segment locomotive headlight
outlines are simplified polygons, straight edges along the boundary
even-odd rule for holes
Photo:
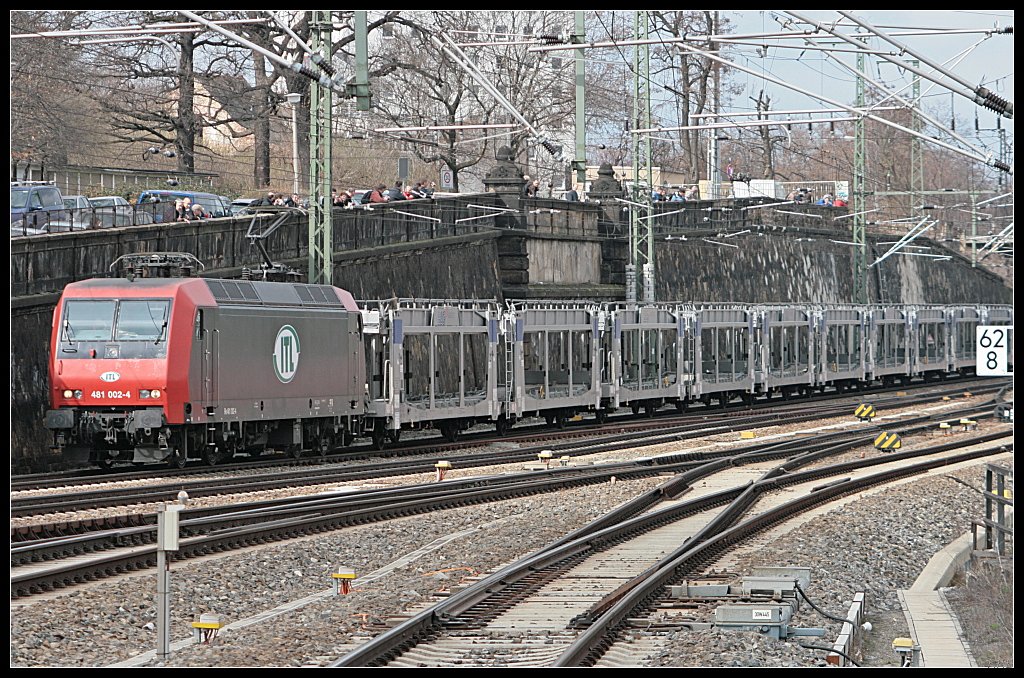
[[[155,399],[160,397],[161,393],[162,392],[158,389],[152,389],[150,392],[150,397]]]
[[[73,395],[73,391],[69,389],[65,389],[62,394],[64,398],[68,399],[72,397]]]

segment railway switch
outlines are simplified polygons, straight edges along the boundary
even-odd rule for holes
[[[545,468],[549,468],[550,462],[553,457],[553,452],[550,450],[544,450],[538,453],[538,458],[545,466]]]
[[[962,418],[959,423],[962,427],[962,430],[965,432],[976,430],[978,426],[977,421],[966,418]]]
[[[942,435],[950,435],[954,432],[950,424],[946,422],[943,422],[938,425],[939,433]]]
[[[794,606],[787,602],[773,602],[771,603],[735,603],[721,605],[716,608],[714,625],[717,629],[757,632],[779,640],[794,636],[824,636],[827,631],[823,628],[807,628],[790,626]]]
[[[352,582],[356,577],[355,569],[341,566],[331,576],[334,582],[335,593],[338,595],[346,595],[350,593]]]
[[[440,482],[440,481],[444,479],[446,472],[452,468],[451,463],[445,460],[440,460],[434,465],[436,472],[436,481]]]

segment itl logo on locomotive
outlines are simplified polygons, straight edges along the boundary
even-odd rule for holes
[[[300,344],[296,330],[290,325],[284,325],[278,332],[275,341],[273,356],[274,367],[277,378],[283,383],[291,382],[296,372],[300,353]]]

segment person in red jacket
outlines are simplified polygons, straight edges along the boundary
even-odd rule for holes
[[[386,194],[387,187],[383,184],[379,184],[370,194],[367,202],[372,203],[383,203],[388,201],[388,198]]]

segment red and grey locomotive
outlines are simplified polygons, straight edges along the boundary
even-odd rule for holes
[[[53,315],[49,371],[52,409],[46,413],[45,426],[54,432],[55,442],[71,457],[87,454],[95,464],[168,462],[182,468],[188,458],[199,457],[212,464],[237,454],[258,454],[268,447],[296,452],[307,448],[324,453],[352,436],[361,425],[366,380],[362,360],[360,314],[350,293],[328,285],[195,278],[128,277],[85,280],[67,285]]]

